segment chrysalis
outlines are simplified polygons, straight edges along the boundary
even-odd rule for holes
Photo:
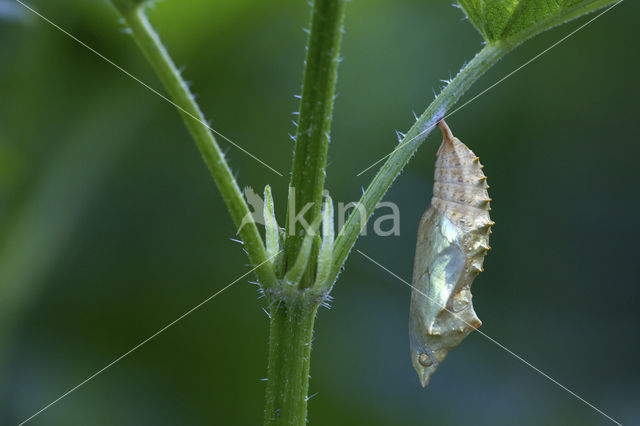
[[[489,249],[488,242],[492,222],[489,216],[488,186],[478,157],[453,135],[444,121],[440,121],[438,125],[443,133],[443,141],[436,155],[433,195],[430,206],[423,215],[419,227],[414,266],[409,325],[410,345],[412,362],[423,387],[427,385],[431,376],[449,352],[455,347],[473,330],[482,325],[472,306],[470,288],[474,279],[482,269],[484,257]]]

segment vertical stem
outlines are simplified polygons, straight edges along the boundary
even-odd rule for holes
[[[273,309],[271,313],[269,348],[268,378],[266,394],[265,425],[305,425],[307,414],[307,397],[308,391],[311,345],[314,322],[318,305],[300,299],[283,301],[281,305]]]
[[[306,56],[295,148],[290,185],[295,191],[295,206],[288,213],[285,253],[288,264],[293,263],[305,233],[296,223],[290,224],[289,218],[295,218],[298,212],[311,202],[311,208],[303,215],[308,224],[320,213],[324,185],[328,146],[330,137],[330,129],[339,61],[339,53],[343,30],[345,10],[344,0],[314,0],[312,10],[311,24]]]
[[[313,0],[311,24],[306,57],[290,188],[290,197],[295,197],[295,206],[290,199],[286,225],[285,256],[288,265],[294,264],[307,231],[291,221],[309,202],[312,206],[303,217],[308,224],[320,213],[335,91],[345,11],[344,0]],[[268,379],[266,394],[265,425],[305,425],[307,416],[307,400],[312,334],[318,303],[303,293],[299,295],[293,294],[281,301],[271,312],[269,348]],[[312,283],[312,274],[305,274],[298,287],[309,287]],[[315,267],[315,262],[309,262],[310,268]]]

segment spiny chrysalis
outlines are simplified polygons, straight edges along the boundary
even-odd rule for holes
[[[433,195],[430,206],[423,215],[419,227],[414,265],[409,324],[410,346],[412,362],[423,387],[427,385],[431,376],[450,351],[481,323],[472,306],[470,288],[474,279],[482,269],[484,257],[490,248],[488,244],[490,229],[493,224],[489,217],[490,201],[487,191],[488,186],[478,157],[458,139],[454,137],[444,121],[440,121],[438,125],[443,133],[443,141],[436,155]]]

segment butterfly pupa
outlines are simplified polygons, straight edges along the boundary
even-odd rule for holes
[[[433,195],[430,205],[423,215],[419,226],[414,264],[409,326],[411,360],[423,387],[427,385],[431,376],[449,352],[455,347],[472,331],[482,324],[472,306],[470,288],[475,277],[482,271],[484,257],[490,248],[488,244],[490,229],[493,224],[489,217],[490,201],[487,190],[488,186],[478,157],[458,139],[454,137],[444,120],[437,123],[443,134],[443,141],[436,155]]]

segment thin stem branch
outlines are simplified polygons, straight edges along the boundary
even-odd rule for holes
[[[303,216],[308,224],[318,215],[321,209],[331,122],[334,100],[340,49],[344,23],[345,7],[345,0],[314,0],[312,10],[311,25],[307,48],[295,148],[290,185],[295,191],[295,207],[291,202],[287,217],[287,236],[285,246],[285,255],[289,265],[293,264],[305,234],[303,227],[289,223],[303,207],[311,203],[311,207]],[[311,285],[308,279],[301,283],[302,288]]]
[[[379,170],[359,201],[359,205],[365,207],[354,209],[335,241],[331,279],[327,281],[326,288],[320,289],[326,291],[334,282],[351,249],[354,245],[363,227],[379,202],[418,148],[427,137],[436,124],[473,84],[507,52],[508,48],[501,44],[486,45],[458,74],[442,91],[410,129],[399,145],[389,156],[385,163]],[[365,215],[361,217],[360,210],[364,210]]]
[[[151,64],[175,103],[181,108],[180,113],[200,152],[218,188],[235,224],[238,228],[251,262],[255,265],[263,263],[267,258],[262,238],[253,220],[241,227],[243,218],[251,217],[249,209],[220,148],[208,127],[204,116],[168,53],[148,20],[140,3],[126,0],[116,0],[114,3],[131,29],[133,37]],[[263,286],[267,288],[274,288],[278,285],[271,262],[266,262],[256,272]]]

